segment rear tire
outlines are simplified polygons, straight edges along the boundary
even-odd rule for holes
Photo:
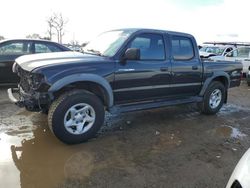
[[[197,104],[200,110],[202,113],[210,115],[215,114],[220,110],[225,100],[226,94],[226,89],[224,85],[220,82],[216,81],[213,81],[208,87],[204,95],[204,97],[203,102]]]
[[[250,86],[250,82],[247,82],[248,86]]]
[[[49,110],[48,119],[48,124],[51,130],[58,139],[67,144],[76,144],[81,143],[88,140],[88,139],[93,138],[102,125],[104,121],[104,108],[103,104],[99,98],[94,94],[84,90],[73,90],[75,91],[68,92],[62,95],[56,100],[52,104]]]

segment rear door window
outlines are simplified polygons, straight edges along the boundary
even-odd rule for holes
[[[189,60],[193,58],[194,56],[194,50],[192,41],[189,38],[185,37],[177,36],[179,37],[175,36],[171,39],[172,48],[172,52],[174,60]]]
[[[43,43],[35,43],[35,53],[47,53],[54,52],[58,52],[63,51],[55,45],[50,44],[48,43],[49,44]]]

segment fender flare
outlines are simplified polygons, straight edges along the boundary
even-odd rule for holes
[[[207,89],[210,83],[215,79],[219,77],[222,77],[226,78],[227,82],[226,90],[227,89],[230,87],[230,79],[229,75],[225,72],[219,71],[221,72],[215,72],[212,77],[207,78],[203,85],[203,86],[199,94],[199,96],[204,96],[205,92]]]
[[[61,79],[52,84],[48,91],[51,94],[63,88],[63,87],[72,83],[78,82],[82,82],[86,81],[89,82],[93,82],[101,86],[104,90],[108,101],[107,100],[108,107],[112,107],[114,102],[114,99],[112,89],[110,85],[107,80],[102,77],[98,75],[92,74],[87,74],[83,73],[85,74],[75,74],[68,76],[64,77]]]

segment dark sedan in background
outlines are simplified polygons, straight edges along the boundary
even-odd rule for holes
[[[71,51],[70,49],[60,44],[50,41],[43,40],[27,39],[15,39],[11,40],[5,40],[0,42],[0,85],[13,83],[17,83],[19,79],[18,78],[16,74],[12,73],[12,66],[16,58],[20,57],[20,56],[28,54],[43,53],[57,52],[66,51]]]

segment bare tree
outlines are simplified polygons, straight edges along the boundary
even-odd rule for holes
[[[5,38],[2,36],[0,36],[0,40],[4,40]]]
[[[35,39],[41,39],[42,38],[39,34],[35,33],[29,35],[27,35],[26,38]]]
[[[59,14],[54,13],[52,17],[50,18],[52,18],[51,22],[53,19],[52,26],[55,30],[56,30],[58,42],[61,43],[62,43],[62,39],[65,33],[65,27],[68,22],[68,20],[64,19],[61,13]]]
[[[40,39],[52,41],[51,40],[49,37],[45,36]]]
[[[52,37],[55,33],[53,31],[55,17],[54,16],[50,16],[52,17],[49,17],[47,21],[48,27],[48,28],[47,32],[49,36],[48,37],[49,40],[52,40]]]

